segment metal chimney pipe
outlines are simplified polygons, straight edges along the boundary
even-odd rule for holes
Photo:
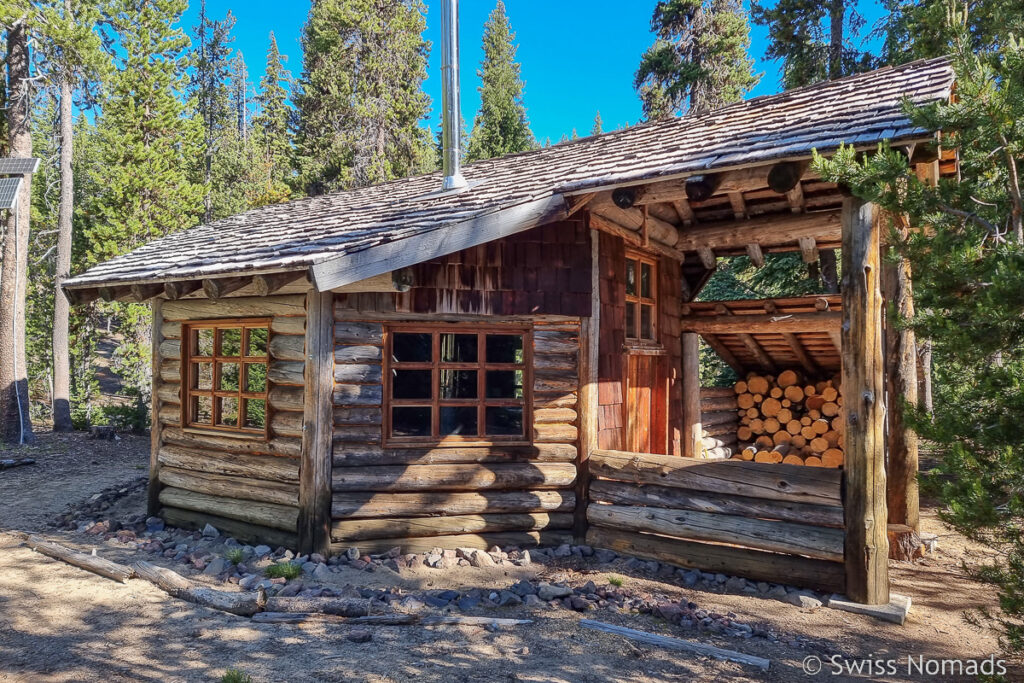
[[[469,185],[461,173],[460,145],[461,121],[460,105],[458,0],[442,0],[442,77],[443,81],[442,108],[442,137],[444,178],[442,187],[445,191],[465,188]]]

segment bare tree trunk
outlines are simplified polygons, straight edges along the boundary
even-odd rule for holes
[[[73,175],[72,171],[73,139],[72,86],[69,78],[65,78],[60,85],[60,192],[55,282],[54,311],[52,334],[53,388],[52,397],[53,430],[61,432],[73,430],[70,407],[69,303],[60,284],[69,276],[72,249]],[[70,0],[65,0],[65,11],[71,14]]]
[[[929,340],[923,340],[919,345],[919,353],[922,375],[920,398],[920,407],[931,415],[933,411],[932,380],[932,342]]]
[[[845,0],[831,0],[830,9],[830,36],[828,74],[829,79],[834,79],[842,77],[843,28],[845,13]]]
[[[839,293],[839,279],[838,275],[836,251],[833,249],[822,249],[819,254],[820,272],[823,287],[826,293]]]
[[[25,308],[31,201],[31,177],[25,175],[15,209],[8,213],[2,251],[4,266],[0,275],[0,439],[14,443],[26,443],[34,440],[29,413],[28,388],[25,347]],[[8,92],[8,117],[10,153],[14,157],[32,157],[30,116],[30,69],[28,39],[25,22],[22,18],[9,28],[7,40]]]

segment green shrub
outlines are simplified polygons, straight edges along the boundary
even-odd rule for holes
[[[284,562],[277,564],[271,565],[264,570],[264,575],[269,578],[283,578],[291,580],[297,578],[303,573],[300,565],[290,562]]]
[[[240,548],[234,548],[227,550],[224,554],[224,558],[235,565],[240,564],[244,559],[244,551]]]
[[[231,668],[227,670],[221,678],[221,683],[253,683],[252,677],[248,674],[238,669]]]
[[[621,587],[624,583],[624,579],[620,577],[616,576],[608,577],[608,583],[617,587]]]

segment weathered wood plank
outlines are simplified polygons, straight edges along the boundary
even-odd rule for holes
[[[333,422],[335,426],[372,425],[376,425],[379,429],[382,422],[383,410],[378,407],[335,407],[333,410]]]
[[[164,302],[163,316],[167,320],[180,321],[245,317],[305,316],[305,294],[270,297],[248,297],[228,298],[215,300],[199,299],[180,300]]]
[[[548,529],[567,529],[572,527],[572,515],[568,513],[515,513],[472,515],[447,515],[433,517],[343,520],[333,522],[331,530],[332,542],[349,542],[370,539],[393,537],[397,534],[409,538],[453,535],[467,533],[475,534],[514,531],[538,531]]]
[[[290,484],[247,477],[222,475],[164,466],[160,471],[159,480],[163,485],[200,493],[231,498],[281,504],[295,507],[299,506],[299,488],[295,483]]]
[[[386,449],[372,445],[347,447],[335,450],[333,461],[335,467],[359,467],[377,465],[416,465],[526,462],[573,462],[577,455],[577,448],[572,444],[552,443],[527,446],[506,446],[443,448],[420,448]]]
[[[570,424],[534,423],[534,441],[539,443],[566,442],[575,442],[578,437],[578,431],[577,426]]]
[[[271,336],[269,347],[269,352],[271,357],[278,360],[291,361],[305,361],[305,337],[296,335],[275,334]]]
[[[383,377],[382,372],[382,368],[380,364],[336,364],[333,369],[334,381],[340,384],[378,384],[382,382]]]
[[[301,335],[305,334],[306,322],[305,316],[292,316],[288,317],[282,316],[277,316],[272,319],[270,326],[270,331],[275,334],[296,335]]]
[[[177,488],[162,488],[159,501],[166,506],[216,515],[257,525],[288,531],[295,531],[298,518],[298,507],[204,494]]]
[[[159,509],[159,497],[160,484],[158,478],[160,466],[158,455],[162,445],[162,437],[163,429],[158,419],[155,424],[151,425],[150,436],[149,478],[147,492],[147,511],[150,516],[155,515]],[[159,377],[163,375],[158,349],[163,340],[163,329],[166,325],[163,316],[163,300],[158,299],[153,302],[152,309],[151,356],[151,371],[154,378]],[[162,399],[159,391],[162,383],[154,380],[152,386],[151,408],[155,415],[159,415]],[[178,373],[180,383],[180,363]],[[177,334],[180,336],[180,326]],[[177,386],[168,384],[162,386]]]
[[[410,491],[443,489],[458,490],[544,489],[568,487],[576,480],[576,466],[570,463],[537,462],[533,463],[443,465],[413,465],[401,467],[387,466],[368,468],[335,468],[332,486],[334,491]]]
[[[588,531],[587,540],[589,545],[639,557],[653,559],[682,567],[699,569],[709,572],[743,576],[751,579],[799,586],[840,593],[845,592],[845,578],[843,564],[794,556],[670,538],[594,526]]]
[[[367,540],[343,543],[332,543],[331,550],[332,554],[343,552],[349,547],[356,546],[364,553],[374,554],[385,553],[398,546],[405,553],[417,553],[428,552],[434,548],[469,548],[485,550],[496,545],[502,548],[512,547],[521,548],[528,548],[540,546],[555,546],[572,542],[572,534],[558,531],[528,531],[526,532],[500,532],[481,534],[466,534],[420,538],[396,538]]]
[[[239,439],[222,436],[216,433],[193,430],[186,431],[176,427],[165,427],[163,431],[163,443],[195,449],[220,451],[227,453],[252,454],[269,454],[280,456],[298,457],[300,449],[299,440],[279,437],[267,441],[252,439]]]
[[[244,542],[254,544],[265,543],[274,547],[297,548],[297,534],[254,524],[209,513],[171,507],[165,507],[160,510],[159,515],[169,525],[185,528],[202,529],[206,524],[210,524],[225,534]]]
[[[840,501],[839,471],[825,468],[811,468],[793,465],[769,464],[729,460],[713,462],[667,456],[600,450],[591,454],[590,465],[592,474],[609,479],[723,493],[775,500],[832,505]]]
[[[304,388],[292,386],[276,386],[271,388],[268,394],[268,399],[271,406],[274,410],[295,411],[302,411],[304,404]]]
[[[334,388],[332,398],[334,405],[339,406],[361,406],[374,405],[378,406],[382,404],[383,387],[379,385],[360,385],[336,384]]]
[[[707,541],[788,554],[794,554],[841,563],[843,557],[843,530],[789,522],[761,520],[752,518],[690,510],[677,510],[661,508],[599,504],[595,503],[588,506],[588,520],[595,525],[622,530],[651,533],[690,540]]]
[[[284,385],[301,386],[305,386],[304,375],[305,363],[294,361],[272,361],[269,365],[267,379],[273,384]]]
[[[173,445],[164,445],[160,450],[158,457],[159,463],[165,467],[172,467],[197,472],[275,482],[299,483],[299,463],[297,459],[266,455],[249,455],[241,453],[229,453],[178,447]]]
[[[400,516],[467,515],[490,513],[568,512],[574,508],[576,497],[573,491],[494,491],[472,492],[374,493],[366,492],[334,493],[332,500],[332,517],[336,519],[357,518],[386,518]]]
[[[379,323],[340,320],[334,324],[334,336],[336,344],[351,345],[379,345],[383,343],[383,326]]]
[[[534,424],[556,424],[560,423],[567,424],[574,424],[578,418],[578,414],[574,409],[568,408],[546,408],[533,411],[533,418]]]
[[[330,513],[333,410],[331,394],[334,387],[333,376],[334,364],[330,354],[334,346],[333,294],[313,291],[308,296],[308,322],[305,348],[307,355],[305,362],[309,368],[309,380],[305,385],[304,410],[301,416],[303,427],[300,492],[300,513],[297,522],[300,552],[329,553],[330,537]],[[277,430],[275,415],[270,426]]]

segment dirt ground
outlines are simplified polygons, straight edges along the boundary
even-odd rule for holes
[[[865,680],[830,673],[832,655],[845,664],[869,657],[898,659],[897,675],[870,677],[874,680],[967,680],[953,676],[906,675],[906,658],[982,660],[999,651],[994,635],[965,618],[966,610],[996,607],[994,589],[969,579],[961,565],[976,563],[985,552],[942,526],[931,509],[925,510],[923,528],[940,536],[938,552],[915,564],[892,564],[893,591],[913,597],[913,609],[904,627],[826,608],[805,609],[758,596],[729,594],[717,589],[687,588],[624,572],[534,564],[529,567],[422,569],[393,580],[409,591],[470,586],[505,587],[522,578],[566,579],[573,584],[593,580],[600,585],[611,575],[622,577],[627,588],[676,599],[684,597],[711,611],[735,613],[740,620],[779,633],[779,642],[697,634],[648,615],[599,610],[587,617],[669,636],[704,642],[772,660],[769,672],[635,643],[579,627],[580,613],[559,609],[503,608],[501,616],[532,619],[532,624],[494,632],[480,627],[373,626],[371,642],[356,644],[344,638],[352,627],[340,625],[263,625],[175,600],[142,580],[118,584],[29,551],[11,531],[25,530],[120,561],[142,559],[142,554],[98,543],[95,537],[56,530],[48,524],[71,506],[80,505],[105,488],[129,484],[146,473],[149,438],[124,436],[119,442],[91,441],[79,435],[42,435],[37,446],[16,453],[37,458],[37,464],[0,472],[0,681],[217,681],[229,667],[243,670],[257,681],[501,681],[671,681],[676,680],[805,681],[811,678]],[[388,576],[351,570],[342,580],[378,586]],[[140,491],[119,502],[117,513],[141,513],[144,498]],[[809,677],[800,667],[807,656],[825,659],[823,673]],[[1011,664],[1008,680],[1024,680],[1024,668]]]

